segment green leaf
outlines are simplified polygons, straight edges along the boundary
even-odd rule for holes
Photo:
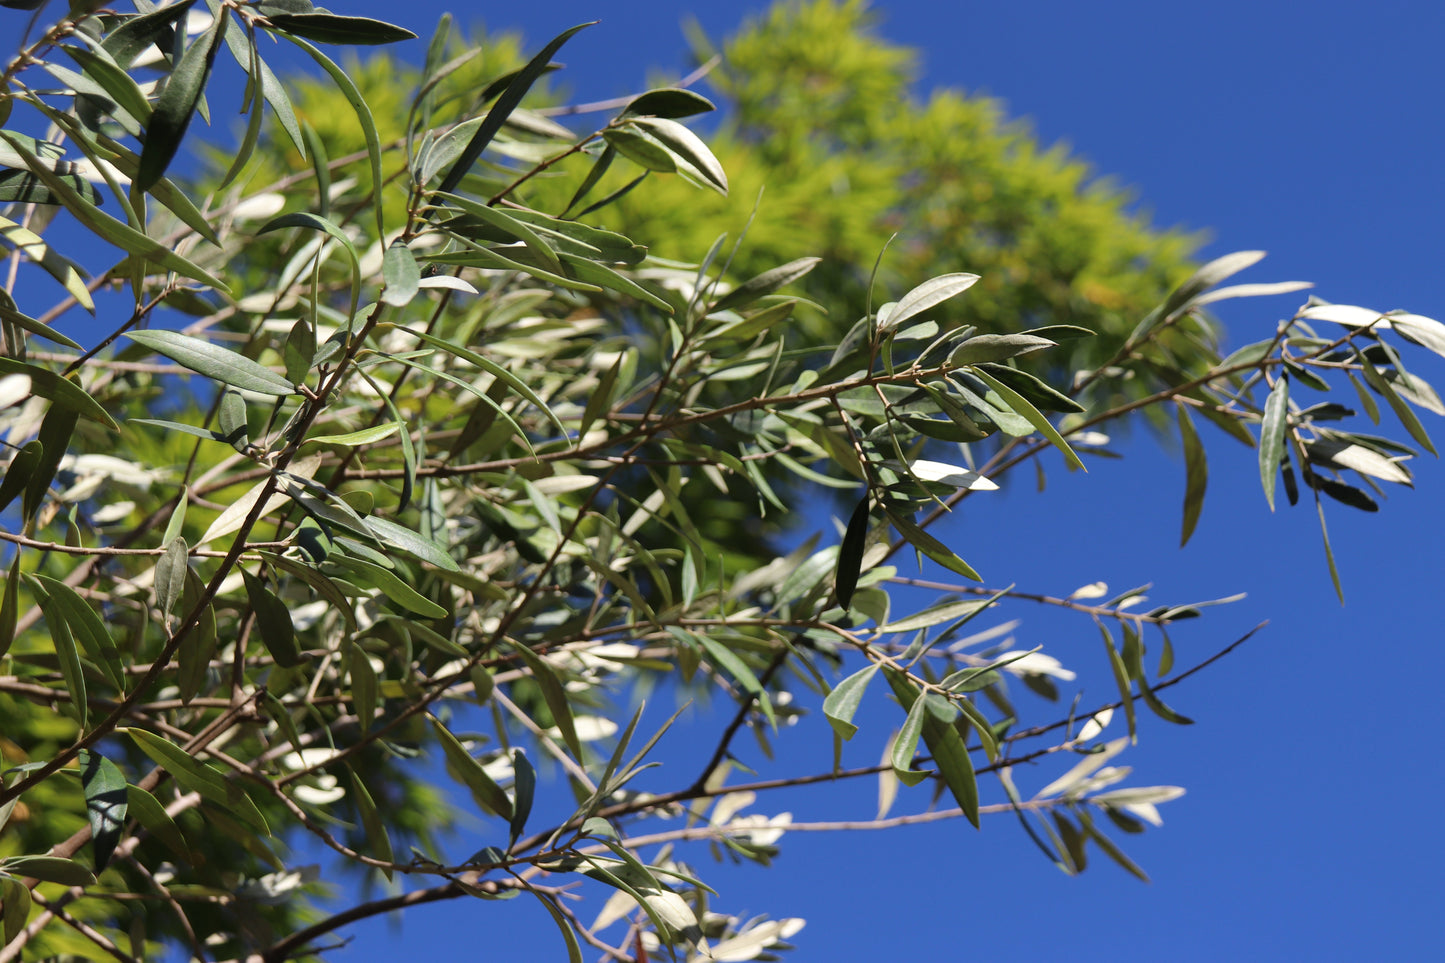
[[[307,212],[291,212],[275,217],[256,232],[258,236],[279,229],[294,227],[320,231],[338,241],[349,257],[351,272],[351,301],[349,317],[355,318],[359,302],[361,282],[359,267],[360,259],[357,250],[347,234],[326,218]]]
[[[446,551],[445,547],[405,527],[383,518],[369,515],[365,520],[365,524],[381,541],[418,559],[450,571],[460,571],[460,566]]]
[[[289,609],[283,601],[270,591],[263,579],[243,569],[241,569],[249,604],[256,619],[256,627],[264,645],[279,667],[290,668],[304,664],[305,660],[299,650]]]
[[[576,935],[573,931],[571,924],[554,902],[554,898],[544,894],[531,887],[525,887],[527,891],[533,894],[544,906],[562,934],[568,955],[568,963],[583,963],[584,958]]]
[[[342,16],[324,12],[290,14],[270,14],[267,18],[272,26],[284,32],[319,42],[331,44],[378,45],[413,39],[418,36],[405,28],[381,21],[362,17]]]
[[[47,882],[57,883],[68,886],[90,886],[96,883],[95,876],[76,861],[66,858],[51,856],[20,856],[0,861],[0,871],[17,876],[28,876]]]
[[[70,586],[61,581],[37,574],[34,579],[38,582],[56,609],[57,616],[65,621],[89,658],[99,666],[110,683],[122,692],[127,689],[123,661],[106,625],[94,608]]]
[[[1423,426],[1414,412],[1395,390],[1390,383],[1371,362],[1362,358],[1361,372],[1367,384],[1386,399],[1392,409],[1415,441],[1438,458],[1438,454]]]
[[[392,572],[378,565],[353,557],[339,555],[332,558],[336,563],[347,569],[361,581],[377,589],[399,607],[425,618],[435,619],[448,617],[451,613],[435,602],[423,596]]]
[[[1017,392],[1040,410],[1069,413],[1083,412],[1085,408],[1073,399],[1057,390],[1030,372],[984,361],[973,370],[985,370]]]
[[[1274,494],[1279,463],[1285,452],[1286,429],[1288,409],[1288,378],[1282,376],[1276,382],[1267,400],[1262,417],[1258,459],[1262,485],[1270,510],[1274,511]]]
[[[66,689],[70,697],[69,705],[83,730],[88,726],[88,697],[83,668],[72,632],[63,612],[47,598],[41,606],[46,615],[52,641]]]
[[[824,701],[823,708],[825,716],[835,732],[844,740],[851,739],[858,729],[852,722],[866,689],[879,667],[877,663],[872,663],[850,675],[835,686]]]
[[[86,803],[87,814],[91,829],[91,842],[96,872],[103,871],[122,836],[128,808],[127,788],[124,776],[116,765],[95,751],[86,749],[79,752],[77,756]]]
[[[798,280],[810,272],[823,259],[816,257],[803,257],[768,270],[739,285],[718,299],[709,309],[708,314],[741,308]]]
[[[648,171],[667,173],[676,173],[678,158],[648,131],[642,130],[634,124],[629,123],[603,130],[603,137],[608,147]]]
[[[540,410],[559,431],[566,433],[566,428],[534,390],[511,371],[474,352],[424,331],[396,327],[389,324],[377,325],[377,330],[398,330],[443,350],[482,369],[502,381]]]
[[[557,253],[530,225],[507,212],[494,207],[479,203],[455,194],[438,192],[435,196],[443,198],[469,215],[497,228],[520,241],[551,266],[553,270],[560,271],[562,266]]]
[[[241,452],[245,452],[249,444],[247,411],[244,399],[239,391],[227,388],[223,391],[219,403],[217,415],[220,432],[232,447]]]
[[[705,97],[690,90],[681,88],[657,88],[639,95],[629,102],[621,116],[636,115],[671,118],[690,116],[715,110],[715,105]]]
[[[119,426],[107,411],[76,383],[48,369],[11,358],[0,357],[0,375],[24,375],[30,378],[30,390],[34,395],[49,399],[55,406],[66,409],[113,430],[119,430]],[[64,455],[64,442],[56,458]],[[48,485],[53,474],[44,483]]]
[[[184,861],[191,862],[193,858],[184,836],[163,805],[149,791],[134,785],[127,785],[126,790],[129,815],[133,817],[153,836]]]
[[[949,356],[949,364],[956,367],[986,362],[997,362],[1034,353],[1057,345],[1055,341],[1029,334],[981,334],[967,339],[957,345]]]
[[[169,247],[99,210],[52,172],[8,132],[0,130],[0,137],[21,155],[28,167],[56,193],[60,201],[78,221],[100,238],[125,250],[131,254],[226,293],[230,291],[229,287],[217,278],[176,253]]]
[[[122,728],[115,731],[129,736],[145,754],[171,774],[184,789],[196,792],[204,799],[264,835],[271,835],[269,827],[255,804],[240,786],[227,780],[221,771],[196,760],[178,746],[151,732],[136,728]]]
[[[615,270],[594,260],[563,251],[559,256],[577,277],[602,288],[614,291],[644,302],[670,314],[673,310],[672,305],[636,282]]]
[[[690,129],[674,120],[653,116],[637,116],[632,119],[632,123],[644,129],[665,147],[675,158],[684,163],[706,184],[725,197],[729,189],[726,172],[706,144]]]
[[[839,603],[846,611],[849,607],[860,575],[870,520],[870,497],[866,492],[852,513],[839,549],[835,577],[834,593]]]
[[[887,515],[891,524],[906,541],[932,560],[949,570],[975,581],[982,581],[981,577],[962,559],[905,515],[888,510]]]
[[[979,276],[967,273],[953,273],[939,276],[924,282],[905,294],[882,322],[886,327],[893,328],[966,290],[979,280]]]
[[[15,452],[6,468],[0,484],[0,512],[8,507],[15,497],[28,489],[30,480],[37,468],[42,463],[44,446],[39,440],[32,440]]]
[[[771,700],[766,690],[746,662],[720,639],[705,633],[684,633],[669,626],[669,632],[689,638],[698,644],[715,667],[723,669],[757,704],[766,719],[775,729],[777,724]]]
[[[972,368],[971,371],[999,394],[1005,404],[1016,414],[1024,418],[1059,450],[1064,456],[1066,463],[1072,467],[1086,471],[1081,460],[1045,416],[1040,413],[1027,399],[982,368]]]
[[[994,599],[946,601],[931,607],[919,613],[880,627],[879,633],[897,633],[910,632],[940,624],[956,619],[969,620],[993,604]]]
[[[515,843],[525,828],[527,820],[530,814],[535,794],[536,776],[535,770],[521,748],[517,747],[512,750],[512,757],[514,777],[514,811],[510,821],[510,834],[509,847]]]
[[[1177,407],[1177,416],[1186,467],[1186,486],[1183,508],[1181,547],[1186,545],[1197,525],[1204,501],[1208,476],[1208,470],[1205,450],[1200,442],[1187,405],[1180,403]]]
[[[383,303],[399,307],[405,306],[413,300],[419,289],[420,274],[415,257],[405,243],[399,240],[387,247],[383,260],[383,276],[385,284],[380,299]]]
[[[549,711],[565,742],[575,758],[580,761],[585,760],[581,742],[577,735],[570,703],[565,690],[553,667],[537,653],[525,645],[519,644],[514,646],[514,650],[527,666],[544,699]]]
[[[9,945],[25,929],[31,906],[31,895],[30,890],[21,879],[0,874],[0,899],[4,902],[2,923],[4,942]],[[44,0],[38,0],[36,6]],[[581,960],[580,953],[576,960]]]
[[[0,601],[0,658],[5,655],[13,643],[18,620],[18,592],[20,580],[20,553],[16,551],[4,586],[3,597]]]
[[[154,581],[157,607],[161,612],[163,618],[167,618],[181,594],[188,565],[188,547],[184,538],[178,536],[165,546],[165,551],[155,566]]]
[[[28,203],[59,206],[64,204],[63,196],[27,170],[0,168],[0,203]],[[92,205],[99,205],[103,202],[100,193],[80,174],[60,173],[53,176],[67,185],[76,194]]]
[[[44,417],[37,439],[40,446],[40,458],[28,481],[23,501],[23,517],[33,519],[46,498],[51,483],[65,454],[78,420],[76,411],[54,404]],[[4,368],[4,359],[0,359],[0,371]],[[36,387],[32,380],[32,391]]]
[[[320,51],[305,40],[287,33],[282,33],[287,39],[307,52],[328,74],[351,106],[361,128],[366,145],[373,190],[379,193],[383,182],[381,162],[381,146],[374,119],[369,107],[356,85],[344,71]],[[386,232],[383,219],[384,205],[377,203],[372,205],[374,209],[377,238],[384,237]],[[355,302],[351,313],[355,316]]]
[[[381,818],[373,798],[360,778],[354,770],[349,770],[353,801],[355,805],[368,841],[376,858],[391,862],[394,858],[393,848],[384,822]],[[383,867],[382,871],[388,880],[392,879],[394,871],[389,867]]]
[[[514,814],[514,808],[511,800],[498,784],[486,773],[480,762],[471,755],[454,735],[434,716],[428,713],[428,717],[452,771],[472,792],[480,804],[493,813],[504,819],[511,820]]]
[[[296,388],[290,381],[250,359],[206,341],[171,331],[161,330],[131,331],[127,336],[137,343],[174,361],[184,367],[219,382],[252,392],[276,396],[296,394]]]
[[[188,566],[180,602],[186,612],[194,611],[200,605],[196,625],[181,644],[177,653],[177,684],[182,702],[187,704],[199,694],[208,679],[211,661],[215,655],[218,639],[215,610],[212,602],[200,603],[205,594],[205,584],[192,568]]]
[[[906,709],[907,713],[904,723],[892,745],[889,761],[895,775],[904,785],[913,786],[922,782],[933,770],[914,770],[912,765],[927,713],[927,704],[911,682],[900,681],[894,684],[895,694],[899,695],[901,701],[907,698]]]
[[[473,165],[538,78],[547,71],[553,55],[575,34],[591,24],[585,23],[570,28],[555,38],[514,75],[494,104],[458,159],[439,185],[439,191],[453,192]]]
[[[88,275],[77,265],[54,250],[41,236],[6,218],[0,216],[0,238],[9,246],[20,251],[29,260],[38,264],[58,282],[89,312],[94,313],[95,306],[85,280]],[[47,325],[22,313],[8,291],[0,290],[0,317],[60,344],[79,350],[81,346]]]
[[[1137,742],[1137,723],[1132,691],[1132,685],[1127,668],[1106,626],[1101,621],[1099,625],[1108,658],[1126,715],[1130,739]]]
[[[214,18],[210,27],[186,49],[172,71],[150,117],[143,140],[135,187],[139,190],[148,190],[161,179],[176,153],[195,112],[224,36],[230,17],[224,13]]]

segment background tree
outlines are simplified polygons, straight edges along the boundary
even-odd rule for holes
[[[922,275],[832,312],[832,335],[789,290],[812,260],[722,275],[731,245],[682,266],[606,228],[613,188],[650,169],[726,194],[727,168],[679,122],[711,105],[679,89],[644,93],[580,136],[518,106],[569,34],[486,85],[458,81],[488,54],[452,48],[439,30],[408,108],[366,89],[305,42],[383,42],[408,36],[399,27],[287,5],[224,5],[180,30],[188,4],[129,17],[79,10],[34,32],[5,72],[5,238],[15,251],[4,311],[10,454],[0,500],[16,504],[0,625],[7,660],[5,778],[4,957],[69,953],[131,959],[174,939],[200,957],[285,959],[318,951],[350,920],[429,900],[533,894],[557,921],[575,956],[579,938],[623,959],[666,945],[681,954],[757,955],[797,929],[717,913],[677,844],[702,839],[766,863],[787,821],[738,812],[769,787],[845,777],[930,785],[945,814],[1015,813],[1050,860],[1076,873],[1092,848],[1135,870],[1102,826],[1137,832],[1174,787],[1118,788],[1127,771],[1104,765],[1128,744],[1145,712],[1182,723],[1157,694],[1178,680],[1167,626],[1200,613],[1187,604],[1134,613],[1137,597],[1045,599],[1095,621],[1119,692],[1117,705],[1043,711],[1010,677],[1049,700],[1066,672],[1044,652],[1011,650],[988,627],[1021,591],[974,586],[969,565],[926,530],[939,511],[1053,447],[1075,466],[1093,427],[1173,401],[1190,466],[1184,537],[1197,517],[1206,473],[1190,410],[1259,445],[1266,494],[1282,469],[1286,493],[1374,506],[1352,479],[1409,482],[1403,444],[1339,428],[1343,405],[1299,405],[1289,395],[1345,373],[1372,418],[1383,399],[1421,446],[1430,444],[1409,406],[1439,407],[1432,390],[1404,370],[1394,335],[1440,351],[1442,327],[1426,318],[1320,304],[1304,308],[1271,339],[1219,360],[1201,312],[1227,277],[1258,258],[1244,254],[1208,264],[1131,325],[1097,319],[1105,351],[1073,350],[1066,379],[1051,386],[1032,362],[1087,332],[994,306],[994,331],[947,312],[979,292],[972,273]],[[901,706],[884,765],[756,781],[731,770],[742,730],[764,739],[817,700],[839,742],[854,737],[857,706],[886,688]],[[188,192],[165,177],[223,46],[250,76],[247,138],[215,191]],[[691,769],[669,779],[642,771],[660,725],[609,696],[665,685],[734,701]],[[287,37],[316,58],[355,115],[366,149],[349,158],[308,129],[259,57],[261,35]],[[807,483],[850,491],[856,504],[839,534],[776,556],[710,505],[777,513]],[[407,891],[333,914],[294,898],[321,886],[281,846],[306,839]],[[54,326],[109,287],[130,294],[120,354],[86,351]],[[419,759],[439,760],[487,817],[484,846],[463,854],[437,835],[443,794]],[[925,611],[891,612],[892,556],[908,546],[950,573]],[[60,208],[122,256],[89,283],[62,254],[48,217]],[[310,165],[289,173],[249,167],[265,109]],[[1011,766],[1066,751],[1082,757],[1037,791],[1019,792]],[[612,894],[598,919],[579,918],[561,887],[584,877]],[[782,31],[839,9],[817,4],[776,21]],[[68,293],[53,308],[32,307],[55,281]],[[406,129],[381,135],[376,116],[406,117]],[[798,140],[804,153],[826,147],[824,128]],[[1129,735],[1101,739],[1115,707]],[[902,823],[938,818],[923,797]],[[37,93],[41,68],[67,89]],[[106,215],[89,169],[121,216]]]

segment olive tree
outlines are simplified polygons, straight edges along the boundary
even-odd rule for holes
[[[1176,427],[1187,463],[1182,540],[1198,522],[1208,474],[1197,419],[1256,449],[1265,496],[1375,510],[1370,488],[1410,482],[1411,445],[1355,428],[1359,414],[1308,394],[1348,380],[1372,423],[1387,409],[1416,446],[1435,451],[1415,412],[1445,408],[1402,359],[1408,342],[1445,355],[1445,326],[1424,317],[1309,300],[1262,341],[1221,357],[1207,306],[1225,298],[1292,292],[1306,284],[1220,285],[1261,256],[1247,251],[1201,266],[1119,330],[1011,314],[1006,284],[990,280],[986,310],[958,308],[985,286],[969,264],[902,280],[896,264],[918,264],[917,242],[880,236],[872,262],[823,265],[811,255],[755,264],[748,235],[718,238],[699,254],[620,210],[659,187],[673,210],[735,203],[726,164],[686,122],[714,106],[685,83],[594,106],[595,124],[534,94],[575,27],[520,61],[436,29],[410,92],[368,90],[321,47],[409,40],[406,28],[316,9],[307,1],[141,4],[130,14],[79,1],[65,11],[9,0],[6,21],[28,22],[0,89],[0,230],[10,254],[3,292],[0,667],[1,961],[69,955],[134,961],[173,947],[202,959],[268,961],[320,954],[356,920],[438,900],[535,898],[556,922],[568,956],[759,959],[786,947],[801,920],[742,918],[708,887],[708,855],[769,863],[791,831],[855,824],[796,825],[768,805],[777,789],[836,780],[878,780],[885,803],[870,824],[1018,822],[1050,862],[1075,874],[1095,851],[1143,877],[1116,839],[1159,822],[1157,807],[1184,790],[1137,783],[1114,761],[1154,723],[1187,724],[1167,690],[1243,641],[1223,637],[1203,664],[1177,665],[1170,633],[1206,605],[1187,598],[1143,611],[1138,595],[1086,587],[1064,599],[1029,589],[1026,571],[984,583],[939,522],[1025,467],[1110,455],[1104,429],[1143,413]],[[1046,650],[1013,645],[1004,614],[1021,603],[1066,609],[1100,640],[1109,702],[1059,704],[1074,672]],[[312,59],[354,121],[361,148],[338,154],[264,57],[276,40]],[[198,187],[172,163],[228,91],[212,74],[237,67],[245,78],[241,145]],[[801,771],[753,773],[748,763],[800,728],[822,728],[836,751]],[[681,713],[710,738],[664,767],[653,759]],[[850,297],[800,293],[814,269],[859,279]],[[452,829],[462,809],[481,819],[482,845],[458,847]],[[871,741],[877,765],[843,767],[844,742]],[[893,726],[859,729],[863,704],[892,704]],[[77,338],[83,311],[105,318],[98,336]],[[646,707],[676,692],[677,715]]]

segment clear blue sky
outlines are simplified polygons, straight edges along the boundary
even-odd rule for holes
[[[1189,794],[1161,808],[1166,826],[1126,841],[1155,881],[1146,887],[1098,858],[1083,877],[1068,880],[1041,859],[1010,818],[986,820],[982,834],[953,822],[886,834],[790,834],[774,868],[703,869],[722,889],[719,909],[807,918],[792,960],[1109,960],[1166,956],[1177,961],[1421,959],[1438,955],[1445,825],[1428,809],[1445,789],[1435,750],[1445,658],[1434,595],[1441,585],[1445,474],[1431,458],[1416,466],[1417,491],[1395,495],[1375,517],[1336,507],[1329,521],[1350,604],[1341,609],[1330,587],[1312,511],[1267,511],[1251,453],[1211,433],[1211,485],[1202,523],[1187,551],[1177,549],[1183,465],[1141,436],[1124,462],[1095,463],[1087,477],[1054,472],[1043,497],[1021,489],[971,503],[947,535],[990,583],[1061,595],[1094,579],[1120,589],[1152,580],[1156,601],[1191,601],[1247,591],[1250,598],[1176,633],[1183,663],[1203,657],[1268,617],[1271,626],[1204,678],[1172,690],[1170,702],[1198,722],[1182,729],[1151,721],[1139,746],[1118,761],[1135,767],[1134,784],[1184,784]],[[1422,3],[1222,3],[1205,6],[1151,2],[958,4],[879,0],[885,36],[923,51],[923,87],[955,86],[1004,98],[1012,115],[1030,118],[1044,142],[1066,141],[1102,173],[1133,187],[1158,224],[1210,230],[1208,256],[1251,247],[1272,252],[1245,280],[1310,279],[1328,300],[1445,317],[1441,285],[1445,119],[1436,103],[1445,87],[1445,7]],[[603,20],[566,47],[567,83],[586,100],[642,88],[649,67],[684,69],[683,3],[552,0],[481,8],[490,27],[521,27],[534,49],[575,22]],[[562,959],[561,942],[535,905],[465,901],[413,909],[399,925],[379,920],[353,929],[356,941],[330,958],[343,963],[440,958]],[[1020,641],[1045,648],[1084,674],[1089,699],[1110,694],[1093,627],[1024,610]],[[464,23],[474,9],[440,0],[331,2],[334,11],[381,16],[428,36],[440,12],[453,8]],[[800,818],[871,817],[872,784],[795,793],[782,804]],[[1294,306],[1285,299],[1247,303],[1227,313],[1233,344],[1257,340]],[[817,715],[792,732],[783,756],[816,768],[831,752],[827,728]],[[716,38],[761,4],[712,3],[694,11]],[[858,762],[871,762],[897,712],[880,714]],[[1415,353],[1411,370],[1445,384],[1441,360]],[[923,807],[905,792],[895,812]],[[686,757],[685,730],[670,752]]]
[[[1127,843],[1155,881],[1146,887],[1099,859],[1083,877],[1068,880],[1041,859],[1010,819],[875,834],[792,834],[774,868],[720,872],[721,908],[808,918],[792,959],[1108,960],[1164,956],[1178,961],[1423,959],[1438,954],[1445,830],[1429,808],[1445,789],[1435,750],[1444,659],[1438,613],[1445,474],[1433,460],[1417,465],[1417,491],[1395,495],[1377,517],[1334,509],[1330,526],[1350,602],[1342,610],[1330,589],[1312,511],[1267,512],[1251,454],[1211,434],[1211,487],[1201,526],[1187,551],[1177,549],[1183,465],[1141,439],[1126,462],[1097,464],[1086,478],[1054,472],[1044,497],[1022,490],[971,505],[950,536],[990,582],[1061,594],[1096,578],[1120,589],[1153,580],[1157,601],[1189,601],[1248,591],[1249,599],[1179,632],[1182,661],[1204,656],[1267,617],[1271,627],[1204,678],[1173,690],[1171,702],[1199,722],[1188,729],[1155,724],[1120,762],[1136,766],[1134,784],[1185,784],[1188,795],[1161,808],[1166,826]],[[1210,255],[1252,247],[1272,252],[1245,280],[1311,279],[1327,300],[1443,317],[1440,165],[1445,123],[1436,103],[1445,85],[1445,8],[1426,3],[1038,3],[951,4],[898,0],[878,3],[887,37],[923,50],[923,87],[955,86],[1004,98],[1012,115],[1029,117],[1045,142],[1064,141],[1117,181],[1133,186],[1158,224],[1210,229]],[[489,26],[523,28],[533,48],[583,19],[604,22],[571,42],[563,55],[572,89],[590,98],[639,88],[648,66],[682,68],[685,3],[564,1],[488,8]],[[470,901],[410,911],[399,929],[377,921],[334,959],[362,963],[405,955],[559,959],[562,948],[534,908]],[[1021,642],[1038,643],[1083,672],[1093,698],[1108,696],[1093,628],[1025,611]],[[872,785],[788,798],[798,818],[872,815]],[[395,19],[425,36],[447,2],[418,0],[408,4],[334,4],[335,9]],[[1256,301],[1227,314],[1234,344],[1259,339],[1293,303]],[[762,4],[710,4],[696,13],[715,37]],[[829,752],[825,725],[815,716],[793,738],[811,768]],[[1411,367],[1440,385],[1440,359],[1420,356]]]

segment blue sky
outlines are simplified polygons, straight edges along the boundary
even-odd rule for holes
[[[1098,858],[1081,878],[1067,879],[1041,859],[1010,818],[986,820],[981,834],[958,822],[884,833],[787,835],[774,868],[713,868],[702,851],[692,854],[728,910],[807,918],[791,959],[1108,960],[1166,954],[1177,961],[1417,959],[1437,955],[1445,830],[1427,807],[1445,791],[1442,767],[1432,759],[1445,658],[1434,597],[1442,578],[1445,474],[1429,455],[1416,465],[1416,491],[1394,495],[1374,517],[1335,507],[1329,523],[1349,602],[1341,609],[1329,584],[1312,511],[1268,512],[1251,452],[1209,432],[1211,486],[1200,528],[1187,550],[1177,549],[1183,464],[1140,435],[1123,462],[1094,462],[1087,477],[1054,470],[1042,497],[1026,487],[971,501],[943,533],[991,584],[1060,595],[1096,579],[1118,589],[1153,581],[1156,602],[1187,602],[1248,591],[1249,597],[1175,633],[1182,663],[1201,659],[1268,618],[1271,626],[1205,676],[1172,690],[1169,702],[1198,722],[1184,729],[1153,721],[1120,763],[1136,767],[1132,784],[1180,784],[1189,794],[1162,807],[1165,826],[1126,842],[1155,881],[1147,887]],[[1063,141],[1117,182],[1131,186],[1157,223],[1210,231],[1206,256],[1255,247],[1271,254],[1242,280],[1311,280],[1328,300],[1445,317],[1440,277],[1445,200],[1439,177],[1445,120],[1435,103],[1445,86],[1445,7],[1421,3],[1217,3],[1207,7],[1150,2],[952,4],[878,0],[884,36],[922,50],[922,89],[949,85],[1000,97],[1048,143]],[[602,19],[565,48],[566,82],[586,100],[642,89],[649,68],[686,69],[680,20],[691,11],[718,38],[763,4],[553,0],[481,9],[490,27],[523,29],[533,49],[575,22]],[[468,900],[415,908],[400,922],[377,920],[355,928],[339,963],[481,954],[526,959],[563,958],[552,924],[526,899],[502,904]],[[1110,697],[1094,627],[1023,609],[1019,642],[1040,645],[1082,673],[1088,699]],[[802,818],[871,817],[873,784],[800,791],[767,806]],[[443,11],[470,12],[443,0],[330,2],[333,10],[391,19],[426,37]],[[814,715],[780,740],[780,762],[820,769],[832,752],[827,727]],[[1287,298],[1237,304],[1225,315],[1234,345],[1258,339],[1295,305]],[[881,698],[848,758],[872,763],[898,713]],[[1410,368],[1440,386],[1445,362],[1415,351]],[[665,759],[687,758],[687,728],[664,744]],[[1057,773],[1022,774],[1036,787]],[[925,804],[905,794],[895,812]]]
[[[1205,657],[1267,617],[1271,626],[1203,678],[1173,690],[1171,703],[1198,721],[1186,729],[1154,723],[1121,762],[1135,766],[1134,784],[1184,784],[1189,794],[1161,808],[1166,826],[1129,840],[1129,851],[1154,877],[1147,887],[1097,858],[1085,876],[1068,880],[1041,859],[1009,819],[986,820],[982,834],[955,823],[888,833],[788,835],[776,866],[718,873],[726,908],[808,918],[792,959],[1104,960],[1164,954],[1176,960],[1407,959],[1437,954],[1442,824],[1426,808],[1445,788],[1433,748],[1444,659],[1437,610],[1445,476],[1432,458],[1416,465],[1417,491],[1395,495],[1376,517],[1336,508],[1329,518],[1349,602],[1341,609],[1331,591],[1312,511],[1267,511],[1251,453],[1211,433],[1211,487],[1201,526],[1187,551],[1177,549],[1183,465],[1141,436],[1124,462],[1096,463],[1087,477],[1055,472],[1043,497],[1021,489],[969,504],[947,534],[989,582],[1060,594],[1096,578],[1120,589],[1152,580],[1156,601],[1193,601],[1247,591],[1250,597],[1178,632],[1182,661]],[[1434,103],[1445,86],[1445,62],[1437,55],[1445,8],[1421,3],[1221,3],[1203,7],[1152,2],[955,4],[879,1],[885,36],[923,51],[923,87],[952,86],[999,96],[1047,142],[1065,141],[1103,173],[1134,189],[1157,223],[1211,231],[1206,255],[1259,247],[1272,255],[1243,280],[1311,280],[1328,300],[1445,317],[1439,278],[1445,203],[1438,176],[1445,122]],[[690,3],[565,1],[487,9],[489,26],[523,28],[533,48],[581,20],[603,20],[566,47],[567,80],[588,99],[640,88],[647,67],[684,67],[680,22]],[[373,922],[335,959],[358,962],[487,948],[540,960],[562,952],[534,907],[468,902],[413,910],[399,927]],[[1020,642],[1039,643],[1084,674],[1087,695],[1108,696],[1093,627],[1026,611]],[[872,784],[787,797],[798,818],[872,815]],[[1294,306],[1288,298],[1239,304],[1226,314],[1233,344],[1256,340]],[[418,0],[404,6],[334,3],[334,9],[394,19],[426,36],[445,2]],[[815,765],[829,753],[827,730],[816,716],[794,732],[783,757]],[[715,37],[762,4],[712,4],[696,14]],[[1440,384],[1441,361],[1418,352],[1411,369]]]

